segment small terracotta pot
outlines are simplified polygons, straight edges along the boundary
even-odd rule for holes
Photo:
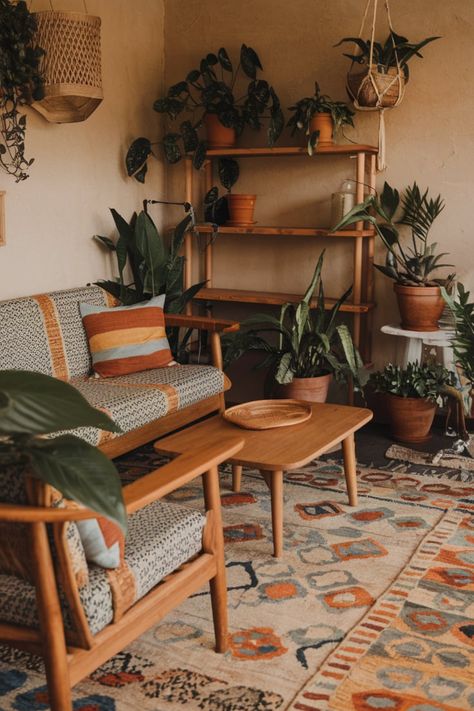
[[[390,422],[390,428],[392,437],[399,441],[413,443],[423,442],[430,438],[430,432],[437,407],[436,403],[422,398],[406,398],[388,393],[385,393],[386,404]]]
[[[256,198],[256,195],[246,194],[238,194],[228,193],[227,198],[230,219],[227,224],[235,226],[248,226],[254,224],[254,219],[253,221]]]
[[[290,384],[278,385],[277,392],[277,397],[285,399],[294,399],[309,402],[322,403],[326,402],[329,388],[332,378],[332,373],[312,378],[294,378]]]
[[[319,136],[318,145],[325,146],[333,145],[333,134],[334,126],[332,117],[330,113],[316,113],[311,120],[309,130],[310,134],[314,131],[319,131]]]
[[[418,331],[435,331],[439,330],[438,322],[441,317],[445,305],[439,287],[425,287],[405,286],[394,282],[394,290],[397,297],[398,305],[401,317],[401,327],[407,330]]]
[[[227,148],[235,146],[236,140],[236,134],[235,129],[224,126],[219,120],[217,114],[210,113],[205,116],[204,121],[207,137],[207,143],[209,148]]]

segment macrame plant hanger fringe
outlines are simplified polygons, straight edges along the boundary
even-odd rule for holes
[[[367,0],[365,9],[358,36],[361,40],[371,4],[373,5],[369,61],[368,70],[362,74],[353,74],[354,62],[353,60],[347,79],[347,88],[357,111],[379,111],[379,122],[377,167],[380,172],[387,168],[386,159],[386,144],[384,111],[389,108],[394,108],[399,105],[404,96],[405,82],[403,71],[401,68],[394,40],[389,4],[389,0],[384,1],[388,24],[391,35],[396,63],[396,72],[384,74],[379,72],[377,66],[373,64],[373,58],[375,34],[377,16],[378,0]],[[359,48],[357,44],[354,45],[354,55]]]

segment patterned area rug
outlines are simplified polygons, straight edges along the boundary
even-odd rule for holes
[[[74,711],[165,711],[187,707],[191,711],[265,711],[288,708],[303,711],[452,711],[474,708],[473,670],[474,666],[474,483],[381,469],[361,468],[359,474],[359,507],[349,508],[340,463],[328,461],[315,463],[285,477],[285,555],[278,560],[271,557],[270,495],[258,472],[244,472],[242,494],[231,493],[229,471],[223,473],[222,484],[229,594],[230,650],[224,655],[214,654],[209,595],[204,589],[74,689]],[[40,660],[0,647],[0,710],[36,711],[48,709]],[[125,480],[132,479],[157,466],[156,456],[148,447],[122,458],[120,466]],[[170,499],[187,505],[200,506],[201,488],[195,485],[178,490]]]
[[[440,457],[440,453],[427,453],[405,447],[396,444],[390,446],[386,453],[387,459],[396,460],[417,464],[440,467],[450,470],[458,470],[460,473],[458,478],[468,480],[471,474],[474,478],[474,459],[467,456],[444,453]]]

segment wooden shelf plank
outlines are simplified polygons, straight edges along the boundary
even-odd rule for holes
[[[200,301],[247,303],[267,305],[281,305],[288,302],[297,302],[301,300],[303,294],[287,293],[280,293],[218,288],[202,288],[194,298]],[[367,303],[363,304],[354,304],[346,302],[341,308],[341,312],[356,313],[366,313],[374,308],[374,304]],[[335,304],[335,299],[326,298],[325,301],[326,308],[329,309]]]
[[[235,157],[273,157],[296,156],[305,156],[309,158],[306,147],[290,146],[262,147],[248,148],[240,147],[216,149],[208,149],[205,155],[209,158],[222,156]],[[359,144],[336,144],[329,146],[318,146],[314,155],[354,155],[362,153],[375,154],[379,153],[377,147]]]
[[[240,235],[295,236],[324,237],[336,238],[337,237],[352,238],[371,237],[375,235],[375,231],[371,229],[361,230],[343,230],[331,233],[329,229],[320,228],[264,226],[258,224],[247,227],[223,226],[219,226],[218,233],[224,235]],[[211,223],[197,225],[195,229],[198,233],[209,234],[213,233],[213,229]]]

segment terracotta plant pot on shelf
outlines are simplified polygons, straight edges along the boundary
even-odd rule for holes
[[[278,385],[277,394],[278,398],[300,400],[308,402],[325,403],[327,399],[328,391],[333,376],[330,372],[329,374],[311,378],[294,378],[290,384]]]
[[[424,442],[430,438],[430,432],[437,407],[436,403],[422,398],[406,398],[386,392],[384,396],[389,417],[391,434],[393,438],[401,442],[416,443]]]
[[[319,135],[318,146],[329,146],[334,144],[333,135],[334,125],[331,113],[325,113],[317,112],[311,120],[309,130],[310,134],[315,131],[319,131]]]
[[[254,224],[254,212],[256,199],[256,195],[248,194],[238,194],[228,193],[227,198],[230,219],[226,224],[230,226],[249,226]]]
[[[236,134],[235,129],[224,126],[220,121],[217,114],[207,113],[204,119],[207,137],[207,143],[209,148],[213,149],[234,147],[236,143]]]
[[[418,331],[435,331],[439,330],[438,322],[443,312],[444,306],[444,301],[442,297],[440,287],[431,287],[405,286],[394,282],[394,290],[397,297],[398,305],[401,317],[401,327],[407,330]]]

